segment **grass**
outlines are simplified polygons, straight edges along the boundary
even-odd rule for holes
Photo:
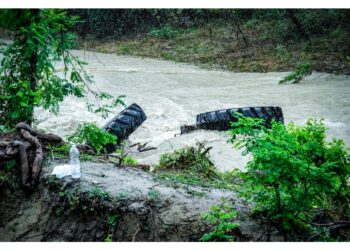
[[[160,192],[158,190],[152,189],[148,192],[148,195],[151,199],[155,201],[159,201],[160,199]]]
[[[161,156],[159,164],[154,169],[156,180],[168,185],[176,187],[181,185],[194,186],[198,186],[210,188],[214,188],[234,190],[238,187],[239,183],[237,180],[240,172],[236,170],[230,172],[222,173],[217,172],[214,165],[208,157],[209,149],[204,147],[201,143],[197,148],[189,147],[182,148],[169,153],[164,154]]]
[[[204,178],[194,171],[181,172],[179,171],[166,171],[155,174],[156,180],[167,185],[175,187],[179,187],[182,185],[198,187],[211,188],[223,189],[236,191],[239,187],[240,180],[239,175],[239,170],[232,170],[234,171],[223,173],[217,173],[217,178],[210,179]]]
[[[191,63],[199,65],[205,68],[217,68],[239,72],[257,72],[280,71],[289,71],[293,69],[295,65],[304,60],[308,60],[316,70],[336,70],[343,67],[349,67],[346,57],[343,54],[342,49],[332,45],[332,38],[322,38],[312,39],[307,42],[297,42],[280,44],[272,40],[264,34],[259,33],[258,29],[251,26],[243,27],[244,32],[248,39],[250,45],[246,46],[241,39],[236,37],[233,27],[228,25],[219,25],[212,24],[202,27],[187,29],[153,30],[147,34],[138,34],[137,38],[123,38],[116,40],[104,41],[84,41],[80,47],[99,52],[146,57],[157,58],[179,62]]]
[[[109,197],[108,193],[99,187],[94,187],[89,190],[89,198],[99,198],[100,200],[104,200],[108,198],[109,198]]]

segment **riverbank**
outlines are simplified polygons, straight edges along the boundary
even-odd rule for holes
[[[238,36],[232,24],[220,25],[210,24],[190,29],[179,29],[168,27],[154,29],[147,33],[140,33],[131,37],[108,39],[96,39],[87,37],[79,41],[79,48],[91,51],[121,55],[129,55],[162,59],[178,62],[192,63],[208,69],[222,69],[235,72],[275,72],[292,71],[298,63],[309,62],[315,71],[333,73],[350,74],[349,58],[343,53],[347,44],[343,44],[334,37],[320,37],[294,41],[278,42],[273,39],[273,31],[247,25],[242,26],[242,32]]]
[[[41,184],[35,192],[29,193],[19,188],[14,173],[9,182],[2,182],[0,193],[1,198],[0,209],[0,241],[153,241],[198,241],[201,236],[211,228],[202,219],[202,214],[208,212],[211,206],[220,203],[220,199],[233,202],[233,207],[239,214],[238,218],[240,226],[236,233],[238,241],[283,241],[283,237],[273,225],[251,216],[251,206],[242,201],[235,192],[228,190],[198,187],[179,184],[173,187],[158,181],[153,174],[132,167],[118,166],[108,163],[82,162],[82,176],[78,181],[68,177],[57,179],[50,175],[54,166],[60,163],[55,162],[43,167],[41,177]]]

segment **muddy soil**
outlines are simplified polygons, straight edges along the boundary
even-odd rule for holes
[[[74,181],[70,176],[60,180],[49,175],[57,161],[44,167],[41,176],[41,184],[35,192],[29,193],[18,188],[15,179],[4,184],[0,189],[0,241],[103,241],[107,239],[115,241],[196,241],[211,228],[202,221],[201,214],[208,212],[212,204],[219,204],[221,198],[232,201],[234,208],[238,211],[240,228],[236,233],[238,241],[282,241],[283,237],[273,226],[264,224],[262,220],[250,217],[250,206],[238,198],[236,193],[229,191],[179,185],[169,186],[157,181],[154,174],[132,167],[117,167],[108,163],[82,162],[82,178]]]

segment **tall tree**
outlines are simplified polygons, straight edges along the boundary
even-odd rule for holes
[[[65,10],[49,9],[19,9],[15,10],[0,10],[0,25],[14,33],[14,42],[2,50],[3,56],[0,72],[0,124],[11,127],[18,122],[23,121],[31,124],[33,120],[34,107],[40,106],[55,113],[59,112],[59,103],[63,101],[66,96],[71,95],[83,98],[88,92],[95,96],[98,104],[88,104],[88,109],[93,112],[101,113],[105,117],[110,112],[110,108],[122,103],[120,96],[115,99],[110,95],[106,93],[94,91],[91,87],[93,80],[84,69],[85,62],[72,54],[70,50],[75,43],[76,35],[71,31],[73,26],[79,22],[79,18],[75,16],[68,16]],[[64,77],[58,76],[55,71],[55,62],[64,62]],[[108,104],[100,103],[104,99],[110,99]]]

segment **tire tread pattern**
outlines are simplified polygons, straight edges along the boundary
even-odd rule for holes
[[[281,107],[273,107],[270,106],[266,107],[248,107],[219,110],[198,114],[196,118],[196,124],[197,128],[201,129],[214,130],[219,130],[223,131],[231,128],[230,122],[236,122],[237,118],[233,116],[233,113],[237,112],[247,117],[258,118],[264,119],[267,127],[271,127],[271,122],[273,119],[279,122],[284,123],[283,113]]]
[[[116,136],[117,136],[118,140],[122,140],[128,138],[128,136],[136,130],[147,118],[146,114],[144,112],[141,107],[134,103],[122,111],[103,126],[102,129]]]

